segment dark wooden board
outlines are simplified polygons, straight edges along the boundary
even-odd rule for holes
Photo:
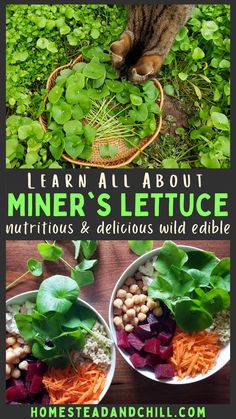
[[[116,372],[111,387],[103,401],[104,404],[171,404],[229,403],[230,395],[230,364],[226,365],[222,370],[205,380],[191,385],[171,385],[154,382],[142,376],[130,367],[117,352]],[[129,249],[126,241],[100,241],[96,257],[100,260],[95,270],[96,283],[81,290],[81,297],[91,304],[108,320],[108,306],[113,287],[121,274],[136,257]],[[26,270],[27,259],[34,257],[38,258],[36,246],[39,242],[27,240],[29,241],[8,241],[6,253],[6,281],[12,281]],[[42,279],[54,274],[68,274],[67,268],[60,262],[46,262],[43,275],[39,280],[29,275],[17,286],[7,292],[7,298],[26,291],[37,289]],[[214,252],[220,259],[230,255],[230,241],[209,240],[211,241],[176,241],[176,243],[190,245]],[[69,241],[61,243],[64,249],[64,256],[70,263],[76,265],[73,256],[73,246]],[[160,247],[164,242],[155,240],[155,247]]]

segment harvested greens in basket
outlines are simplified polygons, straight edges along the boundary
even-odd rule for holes
[[[54,158],[58,160],[64,152],[74,159],[79,158],[89,161],[92,155],[93,143],[97,141],[102,141],[99,150],[100,156],[104,158],[115,157],[119,151],[118,147],[113,142],[118,140],[125,143],[127,147],[139,149],[139,144],[142,139],[151,135],[155,132],[157,124],[157,118],[160,113],[160,108],[156,102],[159,96],[159,91],[152,81],[148,81],[141,85],[135,85],[125,80],[118,80],[118,75],[111,65],[109,55],[98,48],[83,50],[84,57],[90,62],[79,62],[71,68],[63,69],[56,78],[55,83],[48,95],[46,107],[47,125],[50,135],[50,150]]]

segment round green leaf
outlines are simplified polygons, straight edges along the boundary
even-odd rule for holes
[[[36,302],[36,306],[38,311],[43,314],[48,312],[52,312],[65,313],[69,310],[73,303],[79,295],[79,288],[78,284],[74,280],[69,277],[60,275],[55,275],[51,277],[44,280],[40,286],[37,297]]]
[[[42,263],[36,259],[29,259],[27,262],[28,269],[31,273],[33,275],[37,277],[42,275],[43,270]]]
[[[229,125],[229,121],[227,117],[227,116],[222,113],[218,112],[215,112],[211,113],[211,119],[214,127],[220,130],[227,131],[229,131],[230,127]]]
[[[183,300],[176,303],[175,308],[175,319],[179,327],[186,332],[196,332],[204,330],[209,327],[212,323],[212,318],[209,312],[202,307],[201,306],[198,300]]]
[[[78,134],[82,134],[83,130],[83,126],[82,123],[76,120],[70,120],[64,124],[63,128],[67,135],[73,134],[71,135]]]
[[[204,52],[201,48],[197,47],[193,50],[192,56],[193,60],[199,60],[205,57],[205,53]]]
[[[65,102],[60,102],[54,105],[53,106],[52,111],[52,115],[54,119],[59,125],[63,125],[68,121],[71,119],[72,109],[71,111],[71,106]]]
[[[37,248],[40,254],[43,258],[44,260],[53,261],[57,260],[61,257],[62,253],[62,248],[58,246],[52,244],[46,243],[41,243],[37,245]]]
[[[65,150],[67,154],[68,154],[73,158],[77,158],[82,152],[84,148],[84,142],[82,138],[76,135],[69,135],[65,137]]]
[[[87,77],[91,79],[98,79],[104,76],[106,72],[105,65],[100,63],[95,62],[91,62],[85,65],[83,73],[84,74],[86,78]]]
[[[69,84],[66,90],[66,99],[68,103],[73,104],[78,104],[79,102],[79,94],[81,91],[81,84],[80,82],[77,82]]]
[[[48,95],[48,100],[53,104],[57,103],[58,101],[61,97],[63,92],[63,88],[60,88],[62,87],[56,85],[56,86],[53,87],[50,91]]]
[[[142,102],[142,97],[132,94],[130,94],[130,99],[132,104],[136,106],[140,106],[141,105],[143,101]]]
[[[114,80],[106,80],[105,82],[108,88],[111,92],[118,93],[122,92],[124,88],[123,87],[122,83],[120,81]]]

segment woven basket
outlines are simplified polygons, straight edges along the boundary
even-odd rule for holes
[[[155,132],[150,136],[143,138],[136,148],[127,147],[122,139],[114,139],[113,141],[109,141],[110,144],[114,145],[118,148],[118,152],[116,156],[112,158],[101,158],[99,150],[100,146],[107,143],[107,139],[102,139],[96,140],[93,144],[93,150],[91,158],[89,161],[78,159],[74,159],[63,152],[62,157],[67,161],[74,164],[84,166],[108,168],[116,168],[124,166],[132,162],[134,158],[138,156],[142,151],[156,139],[160,131],[162,124],[162,116],[160,115],[157,120],[157,126]],[[82,54],[69,63],[54,70],[49,77],[46,84],[47,94],[45,98],[45,103],[48,103],[48,92],[53,88],[55,81],[61,70],[68,68],[72,68],[75,64],[83,60]],[[157,102],[161,110],[163,106],[163,90],[161,84],[154,78],[153,81],[160,93],[160,97]],[[46,113],[43,113],[39,118],[41,125],[45,132],[48,130],[48,122]]]

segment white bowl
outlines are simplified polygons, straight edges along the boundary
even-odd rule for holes
[[[116,354],[115,345],[113,344],[111,348],[111,364],[109,369],[107,373],[106,383],[104,388],[99,398],[98,402],[93,403],[95,404],[100,403],[106,394],[112,382],[115,370],[116,360]],[[19,294],[16,296],[11,298],[6,301],[6,306],[14,304],[23,304],[27,300],[34,302],[36,298],[38,291],[36,290],[34,291],[30,291]],[[109,339],[113,340],[110,330],[106,322],[100,314],[91,305],[84,301],[79,298],[77,298],[80,305],[89,309],[95,313],[97,317],[99,322],[103,325],[106,331],[107,335]]]
[[[117,344],[117,340],[116,329],[113,322],[113,302],[117,293],[118,289],[122,286],[128,276],[133,276],[138,269],[140,265],[142,265],[150,259],[159,254],[160,248],[157,248],[143,255],[130,264],[120,277],[115,286],[112,294],[109,306],[109,324],[112,336],[120,353],[127,363],[136,371],[146,377],[155,381],[163,383],[172,384],[188,384],[196,382],[205,379],[218,371],[222,368],[229,362],[230,358],[230,343],[223,347],[220,352],[216,362],[216,365],[205,374],[198,374],[195,378],[187,377],[181,380],[177,377],[167,380],[160,380],[156,378],[154,373],[147,368],[137,369],[133,366],[130,360],[130,356],[122,349],[118,348]],[[180,248],[187,252],[193,250],[198,250],[202,251],[203,250],[195,247],[179,245]]]

